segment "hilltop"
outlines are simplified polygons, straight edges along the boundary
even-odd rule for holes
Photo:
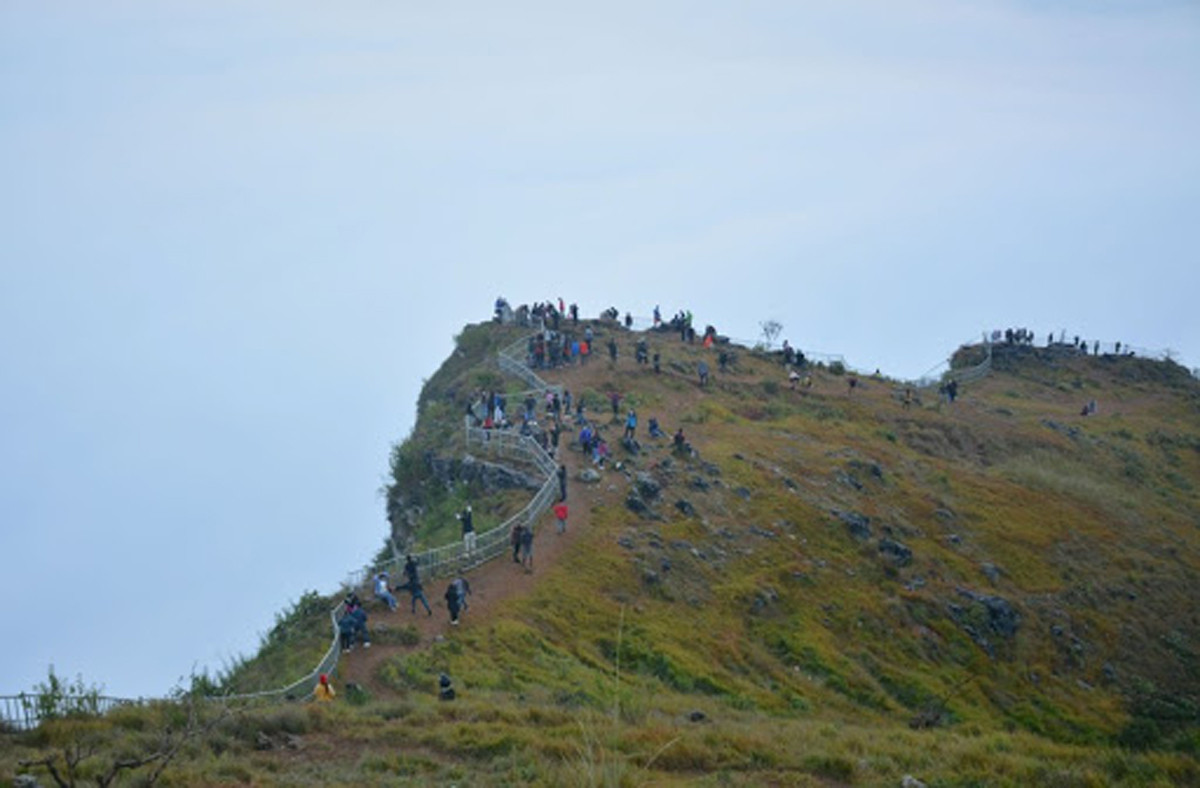
[[[779,354],[726,345],[681,342],[677,333],[630,331],[611,321],[587,321],[597,336],[591,361],[537,372],[583,402],[613,451],[603,469],[578,450],[576,425],[564,428],[558,453],[570,471],[568,534],[557,537],[549,513],[541,521],[532,575],[501,558],[467,574],[477,592],[460,628],[447,626],[440,581],[428,584],[433,618],[371,608],[374,648],[344,655],[334,684],[357,684],[337,704],[242,711],[177,758],[176,780],[281,783],[441,782],[563,784],[899,784],[908,775],[927,784],[1142,784],[1200,781],[1200,682],[1196,594],[1200,564],[1200,383],[1173,362],[1002,344],[992,349],[989,375],[961,386],[953,404],[933,390],[817,365],[793,388]],[[511,416],[526,385],[497,367],[496,351],[529,335],[529,329],[487,323],[465,327],[452,354],[421,390],[415,429],[391,454],[387,504],[395,541],[425,547],[457,540],[456,512],[471,502],[481,529],[497,524],[525,504],[539,480],[529,467],[500,472],[463,438],[463,414],[489,390],[506,393]],[[228,690],[270,687],[311,668],[328,642],[330,600],[312,597],[282,617],[259,655],[220,679]],[[51,731],[6,745],[9,763],[67,735]],[[692,452],[645,434],[651,416],[671,435],[682,427]],[[625,413],[639,415],[636,453],[621,445]],[[639,339],[661,354],[660,372],[633,359]],[[442,671],[454,678],[458,699],[439,703],[435,681]],[[961,348],[951,366],[975,365],[987,348]],[[712,370],[705,387],[695,372],[703,360]]]

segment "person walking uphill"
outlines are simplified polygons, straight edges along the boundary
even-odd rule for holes
[[[457,626],[461,612],[466,609],[466,596],[471,593],[467,581],[460,577],[453,580],[448,586],[444,595],[448,607],[451,625]]]
[[[403,585],[397,586],[397,590],[409,590],[411,597],[411,611],[415,615],[417,602],[420,601],[427,611],[427,615],[431,616],[432,612],[421,583],[417,564],[411,555],[407,555],[404,570],[406,581]]]

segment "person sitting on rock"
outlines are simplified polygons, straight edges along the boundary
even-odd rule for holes
[[[661,438],[666,437],[666,434],[662,431],[656,418],[651,417],[649,421],[648,428],[649,435],[653,438]]]

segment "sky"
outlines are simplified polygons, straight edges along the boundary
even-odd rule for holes
[[[763,321],[778,320],[791,344],[902,378],[917,378],[986,329],[1018,327],[1146,348],[1200,367],[1200,7],[1194,2],[920,2],[916,1],[508,3],[310,2],[2,2],[0,6],[0,397],[0,629],[11,634],[0,661],[0,695],[30,688],[53,668],[121,696],[160,696],[189,674],[252,652],[277,612],[310,588],[328,592],[375,554],[387,532],[381,495],[390,446],[411,431],[419,387],[448,355],[463,325],[486,319],[498,294],[518,303],[562,297],[592,316],[611,305],[639,316],[685,308],[732,337],[756,339]]]

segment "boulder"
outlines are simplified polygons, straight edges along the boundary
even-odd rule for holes
[[[597,471],[591,468],[585,467],[579,471],[577,476],[578,480],[587,483],[599,483],[602,478],[601,474]]]
[[[884,538],[879,541],[878,547],[880,554],[898,566],[907,566],[912,563],[912,550],[905,545],[895,540],[888,538]]]
[[[645,500],[652,500],[658,497],[662,488],[661,484],[652,476],[645,472],[638,472],[635,477],[635,482],[638,492]]]
[[[871,537],[870,519],[866,516],[856,512],[836,510],[832,510],[832,514],[846,524],[850,533],[854,538],[865,541]]]
[[[680,499],[675,504],[676,509],[681,512],[685,516],[690,517],[695,516],[696,511],[693,505],[688,501],[684,499]]]

